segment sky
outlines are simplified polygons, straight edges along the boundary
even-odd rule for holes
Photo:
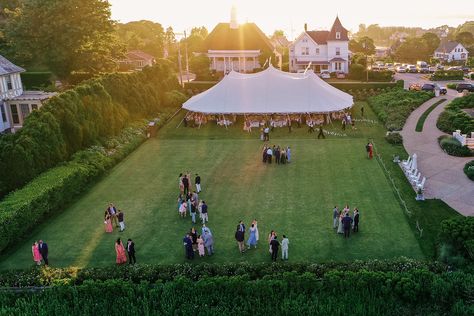
[[[378,24],[382,26],[420,26],[426,28],[444,25],[457,26],[468,20],[474,20],[474,0],[458,0],[453,2],[440,0],[378,0],[344,0],[332,1],[310,0],[165,0],[109,0],[112,6],[112,18],[123,23],[143,19],[161,23],[165,28],[171,25],[176,33],[187,31],[196,26],[205,26],[210,32],[218,22],[229,22],[232,5],[236,7],[239,23],[254,22],[267,34],[272,34],[275,29],[282,29],[290,40],[296,37],[303,31],[304,23],[308,23],[308,29],[316,29],[320,30],[329,29],[337,14],[345,28],[357,32],[359,24]]]

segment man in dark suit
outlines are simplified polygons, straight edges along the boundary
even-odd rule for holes
[[[136,263],[135,250],[135,246],[133,241],[131,240],[133,239],[128,239],[127,246],[127,251],[129,258],[129,264],[134,264]]]
[[[235,238],[238,244],[239,251],[242,253],[246,252],[245,251],[245,247],[244,242],[245,238],[244,235],[244,231],[242,231],[237,225],[237,229],[235,234]]]
[[[277,240],[277,236],[276,236],[271,240],[270,245],[272,250],[272,254],[271,255],[272,261],[276,262],[278,254],[278,250],[280,245],[279,241]]]
[[[246,229],[245,225],[242,220],[239,222],[239,225],[237,225],[237,230],[241,230],[244,234],[245,232],[245,227]]]
[[[38,244],[39,251],[42,257],[45,264],[46,265],[50,264],[49,263],[48,258],[48,245],[44,242],[41,240],[39,240],[39,246]]]
[[[354,219],[353,232],[358,232],[359,226],[358,228],[359,222],[359,211],[356,207],[354,217]]]
[[[342,222],[343,227],[344,231],[344,238],[348,238],[350,235],[351,223],[352,225],[353,220],[349,215],[349,213],[345,213],[347,214],[343,217]]]
[[[184,188],[184,194],[188,194],[189,192],[189,178],[188,180],[187,175],[184,175],[182,179],[182,181]]]
[[[183,243],[185,247],[185,254],[187,259],[194,259],[194,252],[192,246],[192,240],[189,234],[187,234],[183,239]]]

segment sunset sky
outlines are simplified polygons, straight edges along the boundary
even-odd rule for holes
[[[265,33],[270,34],[276,29],[283,29],[288,37],[296,37],[303,29],[304,22],[308,23],[309,29],[326,29],[330,27],[336,15],[338,14],[344,26],[353,31],[357,31],[359,23],[363,23],[367,25],[377,23],[384,26],[416,26],[429,27],[447,24],[452,26],[456,26],[468,20],[474,20],[474,0],[458,0],[454,2],[434,0],[401,0],[395,1],[351,0],[329,1],[303,0],[275,1],[262,0],[131,0],[110,0],[113,18],[121,22],[145,19],[161,23],[164,27],[172,26],[175,32],[188,31],[194,26],[206,26],[209,31],[219,22],[227,22],[230,18],[230,11],[233,4],[237,7],[239,22],[256,22]]]

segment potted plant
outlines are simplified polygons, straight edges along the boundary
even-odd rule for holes
[[[423,189],[421,188],[417,188],[417,192],[416,190],[417,194],[416,199],[418,201],[423,201],[425,200],[423,192]]]

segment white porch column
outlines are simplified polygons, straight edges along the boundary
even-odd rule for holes
[[[216,57],[213,57],[213,63],[212,64],[214,65],[212,66],[215,71],[216,69]]]
[[[241,58],[239,55],[238,59],[239,63],[239,73],[241,70]]]
[[[256,58],[254,55],[253,60],[253,68],[257,68],[256,63]]]

